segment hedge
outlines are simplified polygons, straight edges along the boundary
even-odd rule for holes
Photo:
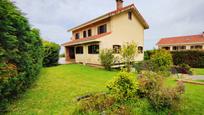
[[[173,51],[171,52],[173,59],[174,66],[175,65],[179,65],[186,64],[194,68],[204,68],[204,51],[202,50],[188,50],[184,51]],[[145,51],[145,60],[149,60],[151,56],[155,53],[155,50],[147,50],[149,51]]]
[[[6,106],[11,99],[16,98],[19,94],[23,92],[31,85],[38,75],[42,66],[43,52],[42,46],[42,42],[39,35],[39,31],[36,29],[31,29],[30,25],[29,25],[28,21],[17,8],[10,0],[0,0],[0,113],[6,111]]]
[[[53,42],[43,41],[44,56],[43,62],[43,66],[47,67],[54,66],[58,64],[59,56],[60,46],[57,44]]]
[[[186,51],[174,51],[170,53],[172,53],[173,61],[175,65],[179,65],[184,63],[189,65],[190,66],[194,68],[204,68],[204,51],[202,50],[190,50]]]

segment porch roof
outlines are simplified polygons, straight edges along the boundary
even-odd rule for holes
[[[108,33],[104,33],[99,35],[92,36],[87,38],[82,38],[75,40],[70,41],[63,44],[61,45],[64,46],[71,46],[75,45],[88,43],[95,42],[99,42],[98,38],[100,38],[107,35],[111,34],[111,32],[106,32]]]

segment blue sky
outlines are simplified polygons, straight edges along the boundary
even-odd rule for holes
[[[69,41],[71,34],[67,32],[68,29],[90,20],[110,11],[115,10],[115,0],[11,0],[27,15],[24,15],[28,18],[31,25],[41,30],[41,35],[43,39],[55,42],[59,44]],[[182,35],[201,34],[204,30],[204,0],[124,0],[124,6],[134,3],[138,9],[150,26],[151,29],[145,30],[145,49],[154,49],[156,43],[160,38],[167,37]],[[63,53],[63,47],[61,51]]]

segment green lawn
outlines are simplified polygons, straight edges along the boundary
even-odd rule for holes
[[[100,69],[97,69],[80,65],[60,65],[60,66],[48,68],[43,69],[38,79],[34,85],[25,93],[23,95],[20,99],[12,103],[9,107],[10,112],[7,114],[24,115],[46,115],[55,114],[59,115],[64,114],[71,114],[74,110],[76,106],[76,102],[75,101],[76,97],[82,95],[86,94],[90,92],[97,92],[106,91],[105,85],[108,80],[112,79],[116,72],[111,72]],[[186,84],[186,92],[184,96],[184,102],[182,107],[182,111],[177,114],[194,115],[202,115],[204,112],[204,86],[200,86],[196,85]],[[167,85],[172,86],[176,83],[171,77],[166,80]],[[144,107],[146,111],[149,109]]]
[[[204,75],[204,68],[193,68],[192,70],[194,75]]]

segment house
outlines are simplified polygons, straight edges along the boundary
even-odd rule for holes
[[[196,35],[184,36],[179,36],[175,37],[165,38],[160,39],[160,40],[157,44],[158,48],[160,49],[164,49],[172,51],[188,50],[204,50],[204,32],[201,34]]]
[[[121,47],[125,42],[132,42],[132,41],[136,42],[138,46],[139,54],[135,57],[135,61],[138,61],[143,60],[144,55],[143,51],[144,43],[144,30],[149,28],[149,26],[142,16],[136,8],[134,4],[129,5],[125,7],[123,7],[123,0],[116,0],[116,10],[110,12],[103,15],[92,20],[75,27],[68,30],[68,31],[73,33],[72,34],[71,41],[70,41],[66,43],[62,44],[65,48],[65,53],[66,61],[73,61],[77,63],[90,64],[101,65],[99,57],[100,50],[104,49],[109,48],[113,49],[115,54],[117,55],[118,54]]]

